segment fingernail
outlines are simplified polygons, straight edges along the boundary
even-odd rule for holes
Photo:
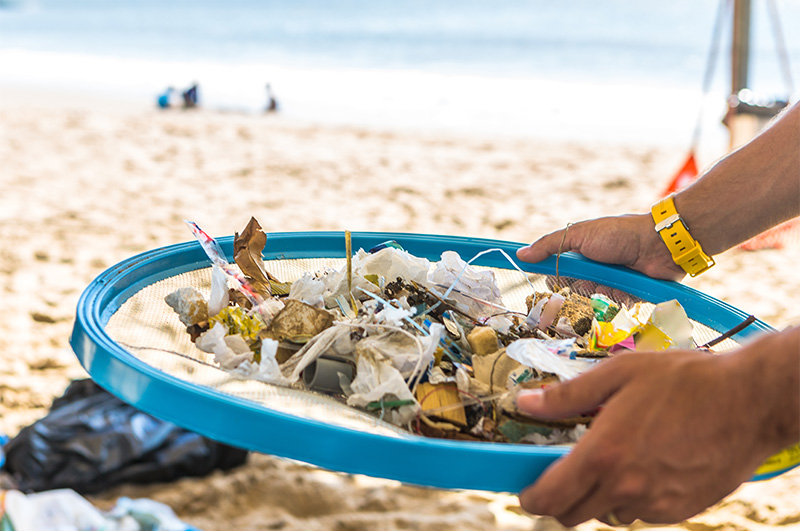
[[[538,405],[541,401],[543,397],[543,391],[540,389],[523,389],[518,391],[515,399],[518,407],[523,407],[520,403],[521,400],[524,400],[526,407],[534,407]]]

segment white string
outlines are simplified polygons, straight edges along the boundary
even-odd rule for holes
[[[404,329],[396,326],[390,325],[370,323],[357,323],[341,321],[336,321],[336,325],[342,325],[354,328],[364,328],[387,329],[402,333],[410,337],[415,341],[418,351],[418,358],[414,368],[409,378],[409,381],[416,379],[410,389],[413,395],[419,382],[423,373],[422,369],[420,366],[423,356],[423,347],[418,337]]]
[[[465,273],[468,266],[477,259],[482,256],[491,252],[500,252],[516,270],[520,272],[533,290],[535,289],[528,276],[504,250],[500,248],[492,248],[480,252],[464,264],[459,274],[437,303],[427,310],[426,313],[430,312],[437,307],[448,297]],[[494,306],[506,310],[508,309],[491,304]]]

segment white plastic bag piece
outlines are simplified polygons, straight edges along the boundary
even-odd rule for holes
[[[555,374],[562,381],[571,379],[594,366],[594,362],[585,360],[573,360],[555,352],[563,351],[565,342],[574,342],[574,340],[556,340],[548,341],[529,338],[517,340],[507,346],[506,353],[509,357],[524,365],[535,369],[540,372]]]
[[[194,528],[179,520],[173,510],[165,504],[148,499],[132,499],[125,497],[120,497],[112,510],[107,513],[107,518],[112,519],[117,522],[117,528],[110,525],[101,528],[106,531],[140,530],[149,529],[160,531],[190,531]]]
[[[285,306],[284,302],[278,299],[272,298],[266,298],[259,304],[257,309],[259,314],[264,322],[265,326],[269,326],[273,319]]]
[[[412,318],[416,313],[416,309],[414,308],[407,309],[402,307],[397,307],[391,304],[385,304],[381,310],[374,315],[377,323],[395,326],[401,326],[406,323],[406,319]]]
[[[298,300],[312,306],[319,308],[324,308],[324,296],[326,289],[326,285],[324,281],[310,273],[306,272],[301,278],[292,283],[288,298]]]
[[[351,336],[352,327],[340,324],[329,327],[315,336],[287,361],[282,365],[282,373],[293,383],[299,381],[303,370],[324,353],[344,357],[351,356],[354,346]]]
[[[470,385],[471,380],[469,374],[463,368],[459,367],[456,370],[455,378],[457,386],[460,392],[465,393],[470,393]]]
[[[195,344],[201,351],[215,354],[215,361],[219,364],[221,368],[230,370],[237,367],[244,361],[252,358],[252,353],[246,341],[239,334],[227,336],[228,327],[222,323],[216,322],[213,327],[202,334],[196,340]]]
[[[227,279],[227,274],[216,264],[212,266],[211,290],[208,305],[208,313],[209,317],[213,317],[229,305],[230,300]]]
[[[430,335],[423,337],[415,337],[396,330],[390,330],[372,335],[361,340],[355,348],[358,353],[366,353],[377,359],[387,360],[395,368],[399,371],[404,378],[409,379],[419,374],[428,367],[434,360],[434,353],[444,332],[443,324],[433,323],[429,329]]]
[[[249,359],[243,361],[234,369],[229,372],[238,377],[244,379],[252,379],[283,386],[289,386],[292,382],[282,374],[281,370],[276,358],[279,343],[275,340],[267,338],[262,340],[260,353],[261,357],[259,364]]]
[[[436,366],[431,368],[428,374],[428,382],[434,385],[451,382],[456,383],[456,376],[447,376],[440,367]]]
[[[469,265],[454,251],[444,251],[441,256],[441,260],[437,262],[434,269],[428,277],[429,282],[450,287],[454,285],[454,289],[482,300],[502,306],[503,304],[499,287],[492,271],[480,271]]]
[[[406,280],[421,283],[425,282],[430,268],[430,262],[426,259],[414,256],[405,251],[391,247],[387,247],[375,253],[368,253],[361,248],[354,256],[352,262],[353,272],[361,277],[373,274],[385,278],[387,282],[392,282],[400,277]]]
[[[356,377],[351,383],[350,387],[353,392],[347,399],[347,405],[358,407],[364,407],[373,402],[378,402],[386,398],[393,400],[407,400],[414,401],[413,405],[399,407],[387,410],[384,418],[393,424],[402,425],[413,419],[418,410],[419,406],[400,372],[387,360],[380,360],[369,354],[358,355],[356,373]]]
[[[330,271],[320,278],[325,284],[325,290],[323,295],[324,305],[327,308],[332,308],[337,306],[336,298],[343,297],[345,301],[349,301],[348,286],[346,267],[339,271]],[[357,300],[364,300],[369,297],[363,291],[375,294],[379,294],[380,290],[377,286],[354,271],[351,280],[351,294]]]
[[[538,433],[532,433],[525,436],[520,439],[521,443],[535,444],[540,445],[563,445],[576,443],[585,433],[587,429],[586,425],[579,424],[573,428],[555,429],[548,437]]]
[[[485,324],[491,327],[497,332],[501,334],[508,334],[510,330],[514,323],[508,317],[501,315],[498,315],[491,317],[485,321]]]
[[[16,490],[6,491],[4,505],[5,513],[10,520],[15,531],[72,530],[97,529],[106,529],[106,520],[98,509],[72,489],[58,489],[26,495]]]

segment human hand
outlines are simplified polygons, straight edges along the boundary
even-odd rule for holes
[[[628,215],[624,216],[599,218],[570,225],[568,229],[563,229],[544,236],[532,244],[517,251],[517,258],[527,262],[538,262],[558,252],[575,251],[590,259],[602,262],[622,265],[641,272],[651,277],[670,280],[681,280],[685,275],[683,269],[674,262],[668,249],[654,229],[654,224],[650,215]]]
[[[720,500],[748,478],[771,452],[763,447],[757,424],[759,397],[751,371],[742,368],[734,356],[710,354],[702,351],[669,351],[661,353],[636,353],[620,354],[573,380],[536,392],[521,392],[516,401],[520,410],[536,418],[556,418],[570,416],[602,407],[589,429],[571,452],[548,468],[536,483],[521,492],[520,501],[522,508],[533,514],[553,516],[568,528],[595,517],[611,526],[608,515],[613,513],[620,522],[627,524],[639,519],[652,523],[673,523],[689,518]]]

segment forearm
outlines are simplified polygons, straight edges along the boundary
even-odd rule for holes
[[[723,159],[691,186],[675,195],[675,206],[693,236],[707,254],[715,255],[745,241],[771,227],[800,214],[800,104],[796,104],[769,128],[744,147]],[[678,280],[684,276],[683,270],[673,262],[669,250],[656,231],[652,215],[644,214],[603,218],[577,223],[569,230],[556,231],[519,250],[517,256],[524,261],[537,262],[560,251],[576,251],[593,260],[624,265],[656,278]]]
[[[740,382],[740,389],[731,388],[732,394],[741,391],[750,396],[749,405],[743,405],[747,410],[736,412],[743,415],[752,415],[753,428],[759,435],[759,440],[763,445],[759,450],[770,455],[789,445],[800,442],[800,326],[780,333],[767,335],[747,345],[731,355],[730,361],[735,365],[738,377],[733,380]]]
[[[691,186],[677,194],[675,198],[676,208],[689,227],[691,233],[708,254],[718,254],[780,223],[800,214],[800,103],[786,111],[774,124],[741,149],[724,158]]]

